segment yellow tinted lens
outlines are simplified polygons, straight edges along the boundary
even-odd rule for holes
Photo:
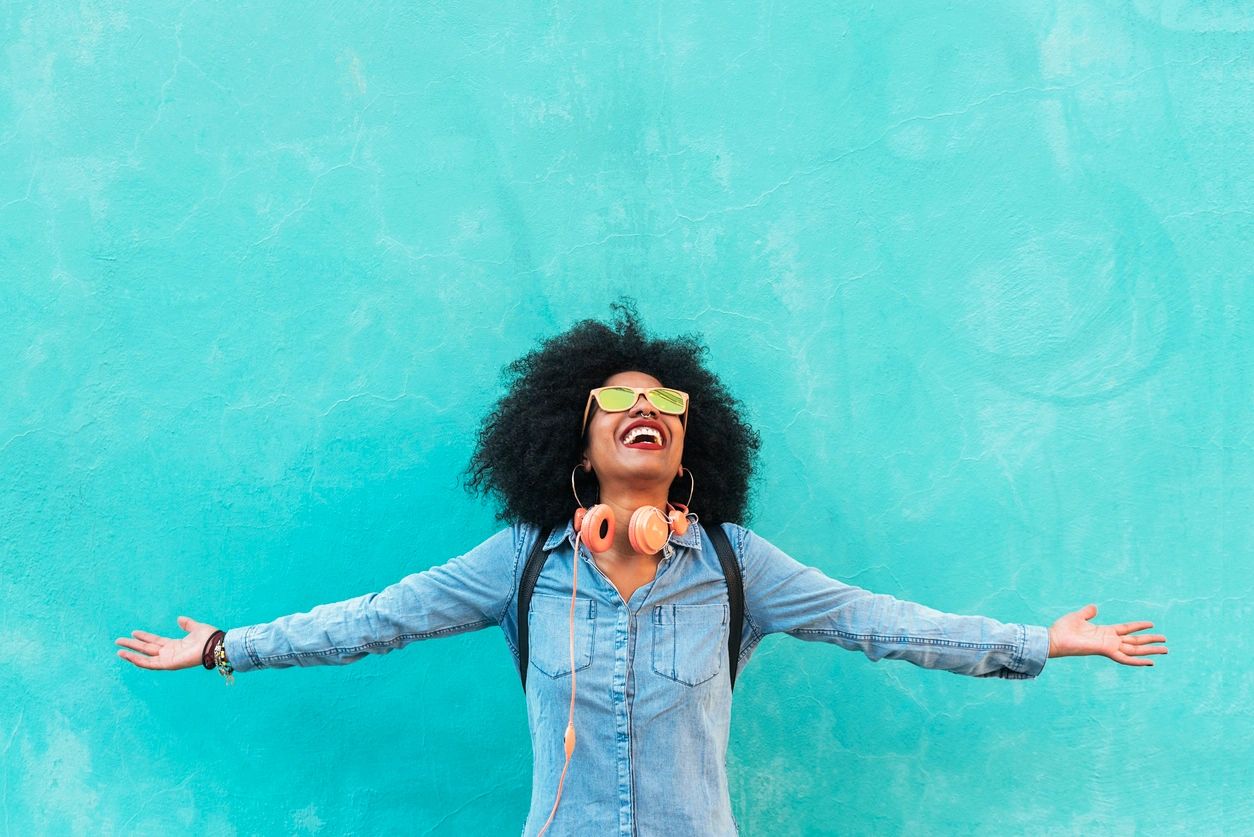
[[[684,410],[684,399],[683,394],[676,390],[665,388],[655,388],[649,390],[646,395],[649,401],[660,410],[666,413],[676,415],[682,414]]]
[[[622,411],[630,408],[636,399],[635,393],[630,389],[619,387],[612,387],[601,390],[596,397],[598,405],[604,410],[610,412]]]

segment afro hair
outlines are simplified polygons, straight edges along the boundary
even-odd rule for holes
[[[571,491],[571,473],[584,454],[579,425],[589,392],[617,372],[640,371],[689,394],[690,400],[683,454],[684,471],[691,470],[696,484],[690,509],[704,522],[748,522],[749,491],[761,442],[757,432],[742,420],[744,408],[702,362],[708,350],[698,335],[682,335],[669,340],[648,337],[630,298],[622,298],[610,306],[618,313],[611,326],[592,319],[579,321],[566,331],[542,341],[539,346],[506,366],[500,375],[507,391],[485,418],[477,434],[476,446],[465,474],[464,488],[469,492],[497,500],[496,520],[509,523],[526,523],[542,527],[561,525],[577,507]],[[597,496],[595,475],[578,470],[575,483],[586,505]],[[686,475],[673,480],[669,498],[680,503],[688,500],[690,485]]]

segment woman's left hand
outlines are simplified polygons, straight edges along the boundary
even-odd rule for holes
[[[1129,622],[1115,625],[1094,625],[1089,622],[1097,613],[1097,607],[1091,604],[1079,610],[1069,613],[1058,619],[1049,629],[1049,657],[1101,655],[1125,665],[1152,666],[1152,661],[1137,658],[1152,654],[1167,654],[1165,645],[1153,645],[1150,643],[1165,643],[1165,636],[1144,634],[1133,636],[1134,632],[1152,628],[1154,623],[1146,621]]]

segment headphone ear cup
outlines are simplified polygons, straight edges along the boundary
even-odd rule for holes
[[[606,504],[597,504],[586,510],[580,509],[576,511],[575,527],[579,533],[582,541],[593,552],[600,553],[609,549],[613,545],[615,522],[611,507]]]
[[[689,527],[690,523],[687,517],[687,508],[682,504],[669,504],[673,507],[668,516],[670,528],[676,535],[681,537],[685,535]]]
[[[666,543],[670,533],[668,522],[661,510],[653,506],[642,506],[633,513],[629,526],[629,540],[632,546],[637,552],[650,555],[659,551]]]

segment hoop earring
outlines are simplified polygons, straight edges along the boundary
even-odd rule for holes
[[[584,508],[575,485],[575,473],[581,466],[577,464],[571,473],[571,485],[578,507],[574,513],[573,526],[583,543],[594,553],[604,552],[613,545],[615,521],[611,508],[606,504],[596,503],[590,508]],[[599,487],[597,494],[599,501]]]
[[[690,492],[687,504],[672,503],[668,501],[667,505],[669,510],[666,516],[671,530],[681,537],[686,533],[690,525],[689,508],[695,488],[695,480],[690,469],[681,467],[681,471],[687,473],[690,481]],[[692,518],[696,518],[696,514],[692,514]]]
[[[686,504],[682,504],[686,506],[685,507],[691,503],[694,491],[695,491],[695,479],[690,469],[681,466],[681,476],[686,473],[690,481],[690,490],[689,497]]]

